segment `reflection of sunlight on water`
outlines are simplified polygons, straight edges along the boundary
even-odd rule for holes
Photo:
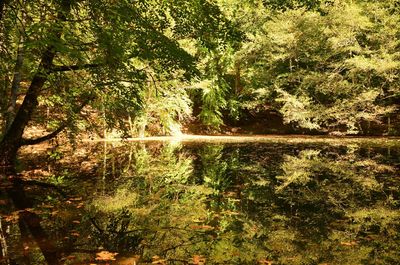
[[[169,146],[171,146],[173,148],[177,148],[181,146],[182,145],[183,135],[182,136],[178,136],[171,139],[172,140],[168,142]]]
[[[392,146],[399,146],[400,142],[398,137],[342,137],[320,136],[288,135],[203,135],[183,134],[180,130],[176,130],[174,136],[152,136],[128,138],[112,137],[104,139],[103,138],[82,140],[85,142],[131,142],[152,142],[156,141],[167,142],[206,142],[227,143],[274,142],[288,143],[292,144],[303,143],[326,143],[336,145],[344,145],[364,143],[379,144],[389,144]]]

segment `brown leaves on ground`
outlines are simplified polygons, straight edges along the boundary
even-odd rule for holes
[[[165,262],[168,260],[162,259],[158,256],[153,256],[152,259],[152,264],[159,264],[164,265],[168,264]]]
[[[115,256],[119,254],[115,252],[115,253],[110,252],[106,251],[102,251],[98,253],[96,253],[96,257],[95,260],[100,261],[112,261],[116,260]]]
[[[192,264],[197,265],[204,265],[206,261],[206,260],[203,256],[195,255],[194,255],[192,260]]]
[[[78,237],[80,237],[80,233],[76,231],[71,231],[71,236]]]

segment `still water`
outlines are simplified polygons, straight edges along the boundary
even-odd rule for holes
[[[19,210],[7,203],[8,197],[3,193],[0,206],[2,210],[1,229],[2,252],[6,246],[5,257],[0,261],[6,264],[177,264],[392,264],[400,264],[400,145],[398,140],[380,140],[290,141],[273,139],[268,141],[224,142],[139,142],[91,144],[89,155],[73,165],[58,163],[69,154],[48,153],[54,164],[47,180],[53,186],[25,185],[23,193],[30,201],[32,208]],[[41,218],[30,227],[21,217],[26,212]],[[38,237],[36,227],[44,233]]]

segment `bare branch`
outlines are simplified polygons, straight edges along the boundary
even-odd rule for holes
[[[56,136],[67,127],[67,123],[62,123],[61,126],[54,131],[53,132],[41,137],[33,139],[22,139],[21,142],[21,146],[28,145],[34,145],[51,139],[55,137]]]
[[[61,125],[54,131],[44,136],[33,139],[22,139],[20,145],[21,146],[28,145],[32,145],[40,143],[51,139],[55,137],[66,128],[69,123],[71,122],[71,118],[68,118],[68,119],[61,123]],[[76,109],[75,113],[79,113],[83,108],[85,106],[92,100],[92,98],[88,98]]]

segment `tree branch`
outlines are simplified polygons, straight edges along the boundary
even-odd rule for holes
[[[68,119],[61,123],[61,125],[54,131],[46,135],[33,139],[22,139],[20,145],[20,146],[29,145],[34,145],[51,139],[58,135],[60,132],[64,130],[71,121],[71,120],[69,117]],[[85,106],[92,100],[92,96],[91,98],[86,99],[78,108],[76,111],[73,112],[78,113],[83,109],[84,105]]]
[[[104,230],[99,227],[93,217],[89,217],[90,222],[91,222],[98,232],[102,233],[103,234],[104,234]]]
[[[68,123],[64,122],[54,131],[44,136],[33,139],[22,139],[21,142],[21,146],[28,145],[34,145],[51,139],[58,135],[60,132],[66,128],[67,124]]]

